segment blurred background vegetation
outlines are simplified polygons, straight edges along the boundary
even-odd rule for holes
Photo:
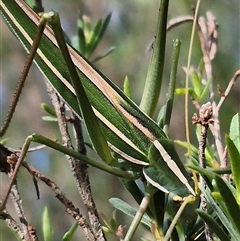
[[[102,42],[97,50],[96,54],[102,53],[107,47],[116,46],[115,52],[95,64],[97,67],[119,86],[122,87],[125,76],[129,77],[133,92],[133,98],[136,103],[140,101],[151,53],[151,45],[154,38],[159,5],[159,1],[155,0],[150,1],[138,0],[125,1],[119,0],[90,0],[86,1],[76,0],[63,1],[45,0],[43,3],[46,11],[54,10],[60,13],[62,24],[65,31],[71,39],[77,35],[77,19],[79,12],[89,17],[93,23],[112,12],[112,19]],[[214,89],[219,83],[224,91],[231,78],[240,65],[240,5],[239,0],[228,1],[220,0],[202,1],[200,13],[204,17],[207,11],[211,11],[216,18],[219,26],[218,33],[218,51],[213,63]],[[40,118],[45,115],[39,104],[49,101],[42,75],[34,65],[29,75],[14,117],[5,137],[9,139],[7,146],[17,149],[21,147],[27,135],[36,132],[54,139],[61,139],[57,129],[56,123],[46,123]],[[37,199],[31,176],[22,168],[18,176],[18,181],[28,221],[37,228],[40,240],[42,240],[41,227],[41,215],[45,205],[49,207],[54,232],[55,240],[59,240],[75,221],[66,214],[64,208],[55,198],[52,192],[39,181],[41,199]],[[22,70],[26,56],[25,51],[6,26],[2,18],[0,24],[1,28],[0,49],[1,63],[0,102],[0,123],[3,123],[10,102],[19,76]],[[63,154],[57,153],[47,148],[28,155],[27,160],[58,184],[63,191],[72,199],[75,205],[80,207],[83,214],[85,212],[67,162]],[[109,218],[114,209],[109,207],[108,198],[113,197],[118,197],[136,206],[129,194],[125,192],[118,178],[90,167],[89,171],[92,190],[98,208]],[[187,57],[191,27],[191,23],[187,23],[171,30],[168,34],[167,39],[164,81],[159,106],[163,105],[165,101],[171,63],[171,56],[172,40],[177,38],[182,41],[178,72],[177,87],[184,87],[185,75],[183,68],[187,62]],[[239,111],[240,101],[239,83],[237,82],[220,113],[220,120],[223,135],[228,132],[230,120],[235,113]],[[176,96],[170,132],[170,138],[184,140],[184,96]],[[192,14],[192,7],[197,1],[177,0],[170,1],[169,12],[169,20],[179,16]],[[197,67],[202,56],[198,39],[196,35],[192,59],[192,66]],[[14,240],[14,236],[4,222],[0,222],[0,240]],[[7,175],[0,173],[0,196],[4,194],[7,181]],[[132,221],[118,212],[119,224],[127,225]],[[141,237],[152,239],[142,228],[134,239],[139,241]],[[195,127],[191,125],[192,142],[196,144]],[[79,228],[75,240],[84,240],[84,236]],[[7,208],[14,217],[14,212],[10,201]],[[195,109],[191,107],[190,114],[194,113]],[[91,158],[98,158],[90,153]],[[108,240],[117,240],[112,237]],[[221,97],[216,96],[217,100]]]

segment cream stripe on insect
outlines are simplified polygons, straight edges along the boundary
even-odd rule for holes
[[[95,79],[95,82],[92,81],[96,88],[101,82],[105,82],[103,78],[82,58],[74,52],[69,47],[69,49],[72,54],[74,53],[75,58],[72,58],[75,60],[75,64],[78,64],[78,68],[88,74],[87,76],[90,80]],[[119,130],[107,119],[98,111],[94,107],[93,109],[97,117],[122,140],[133,148],[140,153],[144,155],[142,151],[128,138]],[[43,52],[38,48],[37,52],[40,57],[48,66],[57,77],[68,89],[70,91],[75,95],[75,91],[73,87],[61,74],[58,70],[51,62]],[[2,7],[11,20],[21,33],[30,45],[32,45],[33,41],[32,39],[24,29],[17,21],[15,18],[2,2]],[[39,18],[37,15],[18,0],[16,1],[22,9],[35,24],[37,25],[40,23]],[[44,33],[57,47],[57,44],[51,29],[46,25],[46,29]],[[121,155],[125,158],[130,161],[137,163],[137,160],[133,158],[135,160],[131,160],[131,157],[127,155]],[[108,91],[117,93],[109,86],[107,86]],[[112,98],[108,98],[111,103]],[[119,154],[124,153],[119,151],[118,151]],[[103,87],[98,90],[102,91]],[[80,66],[85,66],[81,69]],[[119,149],[115,147],[116,151]],[[106,96],[104,92],[102,93]],[[93,73],[97,73],[97,75],[95,74]],[[113,146],[113,144],[110,145]]]
[[[158,140],[155,140],[153,143],[154,145],[158,150],[164,160],[167,164],[168,166],[172,171],[179,179],[195,197],[195,192],[188,182],[188,181],[182,173],[178,166],[177,165],[172,159],[168,153],[165,150]]]

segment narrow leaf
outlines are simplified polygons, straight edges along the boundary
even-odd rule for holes
[[[56,122],[59,120],[55,117],[49,116],[44,116],[43,115],[42,120],[49,122]]]
[[[78,49],[80,53],[84,56],[85,56],[86,52],[85,54],[86,50],[86,42],[85,35],[83,29],[79,28],[78,31]]]
[[[240,236],[240,208],[236,201],[236,200],[231,191],[228,187],[225,182],[220,176],[216,175],[215,180],[220,193],[224,200],[229,214],[234,226],[235,226],[235,228],[239,233]]]
[[[191,77],[192,77],[192,79],[193,87],[194,91],[198,97],[199,99],[202,89],[202,84],[201,80],[198,75],[196,71],[194,70]]]
[[[237,201],[240,206],[240,174],[239,176],[240,170],[240,154],[237,148],[234,143],[229,137],[230,136],[226,136],[226,141],[228,149],[228,151],[230,158],[231,168],[233,176],[233,179],[236,186],[236,190]]]
[[[55,110],[52,108],[47,104],[46,103],[42,103],[41,105],[42,109],[43,109],[49,114],[53,117],[57,117]]]
[[[101,28],[100,28],[96,39],[95,40],[94,46],[92,46],[91,53],[93,52],[98,45],[102,38],[106,30],[111,18],[111,14],[112,13],[108,14],[106,18],[104,19],[102,25],[101,23]],[[111,51],[106,51],[105,56],[106,56],[111,52],[112,52],[113,48],[112,50],[110,49]],[[108,52],[108,54],[106,53]]]
[[[207,199],[208,203],[213,209],[216,213],[218,217],[221,221],[229,233],[231,237],[234,241],[238,241],[239,239],[239,234],[234,228],[231,223],[229,219],[223,212],[219,206],[209,193],[209,192],[204,189],[201,189],[202,192]]]
[[[173,41],[172,61],[171,71],[170,75],[169,86],[167,95],[167,99],[165,111],[164,120],[164,131],[167,135],[172,113],[172,109],[174,100],[174,97],[176,82],[177,68],[180,50],[181,42],[177,39]]]
[[[188,88],[188,93],[192,98],[197,100],[198,98],[197,94],[195,92],[192,88]],[[177,95],[181,95],[186,94],[186,88],[176,88],[175,93]]]
[[[238,113],[234,115],[231,121],[230,127],[230,131],[229,135],[231,139],[237,148],[240,153],[240,113]]]
[[[72,240],[73,236],[76,231],[78,227],[78,222],[74,223],[71,227],[69,231],[64,234],[62,241],[68,241]]]
[[[195,211],[198,213],[198,214],[204,221],[212,230],[221,240],[227,241],[231,241],[231,240],[226,233],[225,233],[220,225],[207,213],[199,209]]]
[[[116,198],[111,198],[109,201],[114,208],[121,211],[131,217],[135,217],[135,216],[137,212],[136,210],[132,208],[129,204],[120,199]],[[141,222],[150,228],[151,226],[151,220],[148,215],[144,214],[143,218],[142,218]]]
[[[168,10],[169,0],[163,0],[161,1],[157,27],[157,32],[153,50],[148,71],[141,103],[140,102],[140,107],[145,113],[151,117],[153,116],[157,105],[162,83],[162,79],[164,63],[165,52],[167,21],[167,16]]]
[[[104,58],[110,54],[115,50],[115,47],[113,46],[111,47],[110,47],[105,51],[101,54],[94,58],[91,62],[94,63],[102,59],[103,58]]]
[[[47,206],[46,208],[45,206],[42,219],[42,225],[43,231],[44,241],[52,241],[53,239],[52,229],[49,213]]]
[[[124,80],[123,89],[125,94],[131,99],[132,99],[132,92],[129,79],[127,75]]]
[[[105,19],[104,18],[103,23],[101,29],[99,33],[99,40],[101,40],[108,26],[111,19],[112,14],[110,12]]]
[[[77,35],[78,44],[77,48],[82,55],[85,56],[86,52],[86,41],[85,30],[86,32],[85,25],[85,21],[86,21],[83,14],[81,13],[79,13],[77,22],[78,30],[78,37]]]
[[[87,48],[88,50],[86,58],[87,57],[91,56],[91,55],[95,49],[99,41],[99,33],[101,29],[102,24],[102,20],[100,18],[96,24],[95,23],[94,29],[93,29],[89,40],[87,40]]]
[[[209,92],[209,87],[212,82],[213,79],[211,77],[207,82],[203,90],[199,99],[200,100],[204,99]]]
[[[0,143],[0,144],[5,145],[6,145],[9,139],[10,138],[5,138],[1,140]]]

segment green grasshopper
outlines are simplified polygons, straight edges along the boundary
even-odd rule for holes
[[[194,189],[194,182],[183,165],[174,147],[172,142],[158,125],[147,115],[111,81],[69,45],[64,49],[65,42],[61,44],[61,37],[55,38],[54,33],[58,35],[59,30],[53,30],[47,25],[36,53],[35,61],[37,65],[49,82],[63,99],[72,111],[80,118],[84,118],[86,125],[94,147],[97,152],[106,165],[102,165],[92,161],[87,158],[63,148],[58,144],[37,135],[32,135],[28,141],[35,141],[46,144],[65,153],[72,155],[92,165],[122,177],[128,177],[134,179],[144,176],[147,181],[154,187],[168,194],[170,200],[176,196],[184,198],[190,195],[196,196]],[[32,44],[36,32],[36,28],[40,23],[40,17],[32,11],[24,1],[20,0],[11,1],[7,0],[2,0],[0,11],[7,23],[26,49],[29,50]],[[114,152],[122,159],[141,169],[141,174],[133,175],[125,169],[125,175],[122,170],[116,171],[116,159],[111,156],[110,149]],[[74,79],[74,75],[65,63],[72,60],[75,66],[73,72],[77,69],[77,77],[80,81]],[[55,22],[55,14],[52,13],[47,17],[53,29],[57,29]],[[71,59],[62,58],[62,54],[65,50],[69,51]],[[63,48],[60,51],[58,46],[63,44]],[[189,211],[189,217],[192,217],[192,211]],[[95,116],[98,118],[95,123]],[[64,57],[69,54],[65,53]],[[88,107],[88,100],[90,104]]]

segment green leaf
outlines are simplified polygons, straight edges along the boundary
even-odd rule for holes
[[[203,90],[199,99],[199,101],[203,100],[209,92],[209,90],[210,84],[211,84],[213,79],[211,77],[207,82]]]
[[[216,175],[215,178],[216,183],[220,193],[223,198],[229,214],[229,217],[232,221],[235,228],[239,233],[240,236],[240,208],[236,201],[236,200],[230,189],[228,187],[225,182],[220,176]]]
[[[234,115],[231,121],[230,127],[230,131],[229,135],[231,139],[235,145],[239,152],[240,152],[240,113],[238,113]]]
[[[110,220],[109,221],[109,227],[112,228],[110,229],[114,231],[114,234],[116,232],[118,227],[116,219],[116,210],[114,210],[112,214],[112,216]]]
[[[70,241],[73,237],[78,227],[78,222],[76,222],[71,226],[70,230],[65,233],[63,237],[62,241]]]
[[[158,101],[160,93],[162,83],[162,79],[164,64],[165,51],[166,39],[166,31],[169,0],[162,0],[160,4],[160,8],[158,18],[156,38],[154,44],[154,46],[149,66],[143,94],[141,102],[140,107],[148,116],[153,117]]]
[[[229,214],[227,208],[225,204],[225,202],[222,196],[219,191],[217,191],[219,192],[215,191],[211,193],[212,197],[214,197],[215,201],[216,199],[216,204],[217,202],[219,206],[226,215],[229,216]]]
[[[131,217],[135,217],[137,211],[133,208],[127,203],[120,199],[116,198],[113,198],[109,199],[109,201],[114,208],[121,211]],[[142,219],[141,222],[150,228],[151,226],[151,220],[147,214],[144,214]]]
[[[49,212],[47,207],[45,207],[44,210],[42,220],[42,225],[43,231],[44,241],[53,241],[53,237],[52,226],[51,224]]]
[[[92,60],[91,62],[94,63],[102,59],[103,58],[104,58],[110,54],[115,50],[115,47],[113,46],[111,47],[110,47],[105,51],[104,52],[93,59]]]
[[[184,88],[176,88],[175,90],[175,94],[178,95],[184,95],[186,93],[186,89]],[[192,98],[197,100],[198,98],[197,94],[195,92],[192,88],[188,88],[188,92],[189,94]]]
[[[216,174],[206,169],[199,166],[199,164],[194,162],[195,165],[189,164],[187,164],[187,168],[188,167],[198,172],[203,176],[205,176],[211,179],[215,179],[214,178]]]
[[[226,141],[228,149],[228,151],[230,158],[231,168],[233,176],[233,179],[236,186],[236,190],[237,201],[240,206],[240,174],[239,176],[240,170],[240,154],[237,148],[234,143],[229,137],[230,136],[226,136]]]
[[[85,35],[83,29],[79,28],[78,31],[78,49],[80,53],[84,56],[85,56],[86,52],[86,42]]]
[[[170,123],[172,112],[173,105],[174,99],[174,95],[176,83],[177,69],[178,62],[180,50],[181,43],[180,40],[177,39],[173,41],[172,61],[171,71],[170,74],[169,85],[167,94],[167,98],[165,111],[164,118],[164,129],[163,129],[166,134],[168,133]]]
[[[44,116],[43,115],[42,120],[50,122],[58,122],[58,119],[54,117],[50,116]]]
[[[193,159],[191,160],[193,164],[187,164],[187,168],[188,167],[198,172],[202,175],[206,182],[210,190],[213,190],[212,180],[215,176],[216,174],[211,171],[210,171],[199,166],[199,164],[196,160],[195,162]]]
[[[163,128],[164,126],[164,117],[166,110],[166,104],[162,106],[159,111],[157,119],[157,123],[160,128]]]
[[[111,17],[111,13],[107,15],[107,16],[103,22],[102,21],[101,19],[97,22],[93,30],[92,36],[92,40],[90,40],[89,45],[89,55],[87,56],[90,56],[96,48],[101,40],[103,36],[110,21]],[[112,50],[111,51],[105,54],[105,55],[109,54]]]
[[[129,79],[128,76],[125,76],[123,87],[124,92],[131,100],[132,98],[132,92]]]
[[[221,240],[227,241],[231,241],[231,240],[226,233],[225,233],[220,225],[207,213],[199,209],[196,210],[196,211],[198,214],[211,229],[219,238]]]
[[[102,24],[102,20],[100,18],[95,25],[94,28],[91,33],[90,37],[87,41],[87,47],[88,51],[86,55],[87,58],[89,58],[95,49],[99,40],[98,37],[99,39],[99,35],[101,28]]]
[[[106,232],[116,234],[118,227],[116,216],[116,214],[117,210],[114,210],[112,214],[112,216],[109,220],[105,215],[105,214],[100,211],[98,211],[99,215],[103,222],[104,222],[105,226],[103,226],[104,230],[104,232]]]
[[[226,229],[229,233],[233,241],[239,241],[239,235],[240,235],[235,229],[229,219],[223,212],[219,206],[209,193],[209,192],[204,189],[201,189],[201,190],[203,194],[207,199],[208,203],[208,205],[210,205],[216,213],[218,217]]]
[[[55,110],[52,108],[46,103],[42,103],[41,106],[43,110],[44,110],[53,117],[57,117]]]
[[[112,13],[109,13],[105,19],[104,19],[101,29],[99,33],[99,42],[101,40],[108,26],[111,19]]]
[[[1,140],[0,143],[0,144],[5,145],[6,145],[9,139],[10,138],[5,138]]]
[[[191,77],[192,78],[192,82],[194,91],[198,97],[197,99],[199,98],[202,91],[202,84],[201,80],[198,75],[196,71],[194,69]]]
[[[174,140],[174,144],[175,143],[180,146],[186,149],[188,149],[189,147],[188,143],[183,141],[178,140]],[[213,157],[211,152],[210,151],[206,151],[205,156],[207,163],[212,163],[213,161]],[[194,145],[190,145],[190,148],[192,155],[193,153],[195,158],[196,157],[198,156],[198,150]],[[210,148],[209,148],[209,149],[213,150]]]

